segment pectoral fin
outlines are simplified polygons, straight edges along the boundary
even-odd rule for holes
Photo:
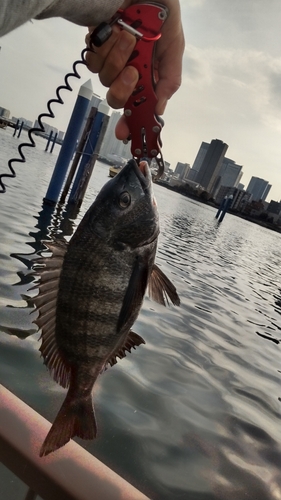
[[[139,258],[136,259],[132,273],[124,299],[118,320],[117,326],[117,330],[120,331],[123,326],[124,326],[141,303],[146,289],[148,276],[148,271],[147,266],[143,264]]]
[[[154,264],[149,280],[148,287],[148,291],[150,298],[159,303],[165,306],[169,304],[169,298],[173,304],[179,306],[180,304],[180,300],[175,287],[172,283],[156,264]]]

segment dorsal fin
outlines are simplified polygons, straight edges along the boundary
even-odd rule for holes
[[[169,298],[173,304],[179,306],[180,304],[180,300],[175,287],[172,283],[159,267],[154,263],[148,284],[148,293],[151,298],[155,301],[165,306],[169,303]]]
[[[126,355],[126,351],[131,353],[131,349],[133,348],[134,349],[138,346],[145,343],[144,339],[133,331],[130,331],[123,344],[120,348],[120,345],[118,348],[107,361],[106,366],[105,364],[104,370],[105,370],[111,366],[115,365],[118,361],[117,358],[121,359],[125,357]]]
[[[42,241],[52,253],[51,257],[41,257],[34,261],[34,275],[40,278],[40,283],[31,288],[38,288],[40,293],[32,300],[38,312],[38,317],[33,321],[42,331],[41,337],[42,341],[40,351],[44,359],[44,363],[50,371],[55,381],[59,383],[63,388],[68,387],[70,379],[70,368],[62,357],[58,349],[55,336],[56,322],[56,307],[60,276],[62,268],[64,257],[67,250],[67,244],[66,240]]]

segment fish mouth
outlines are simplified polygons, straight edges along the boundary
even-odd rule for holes
[[[151,186],[152,178],[149,166],[147,162],[145,161],[141,161],[138,166],[136,161],[132,158],[127,164],[129,168],[133,170],[139,181],[143,189],[147,189]]]

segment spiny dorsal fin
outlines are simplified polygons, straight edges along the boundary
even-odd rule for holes
[[[38,288],[40,293],[32,300],[38,312],[38,317],[33,321],[42,331],[41,337],[42,341],[40,351],[44,359],[44,363],[48,368],[52,374],[55,381],[59,383],[63,388],[69,386],[70,373],[70,369],[66,364],[58,350],[55,337],[56,321],[56,307],[60,276],[63,264],[64,256],[67,250],[67,242],[63,240],[50,241],[42,241],[52,253],[51,257],[41,257],[34,261],[34,275],[40,278],[40,283],[31,288]]]
[[[169,304],[169,298],[173,304],[179,306],[180,304],[180,300],[175,287],[172,283],[159,267],[154,263],[148,284],[148,293],[151,298],[155,301],[165,306]]]
[[[144,339],[140,336],[132,331],[130,331],[123,345],[117,349],[109,359],[108,359],[104,369],[105,370],[111,366],[115,365],[118,361],[117,358],[121,359],[125,357],[126,355],[126,351],[131,353],[131,349],[133,348],[134,349],[138,346],[145,343]]]

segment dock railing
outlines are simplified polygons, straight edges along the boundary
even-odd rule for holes
[[[38,494],[43,500],[148,500],[147,497],[93,456],[72,440],[59,450],[43,458],[39,458],[39,451],[43,441],[51,425],[48,421],[5,388],[0,385],[0,461],[27,485],[25,500],[35,500]]]

